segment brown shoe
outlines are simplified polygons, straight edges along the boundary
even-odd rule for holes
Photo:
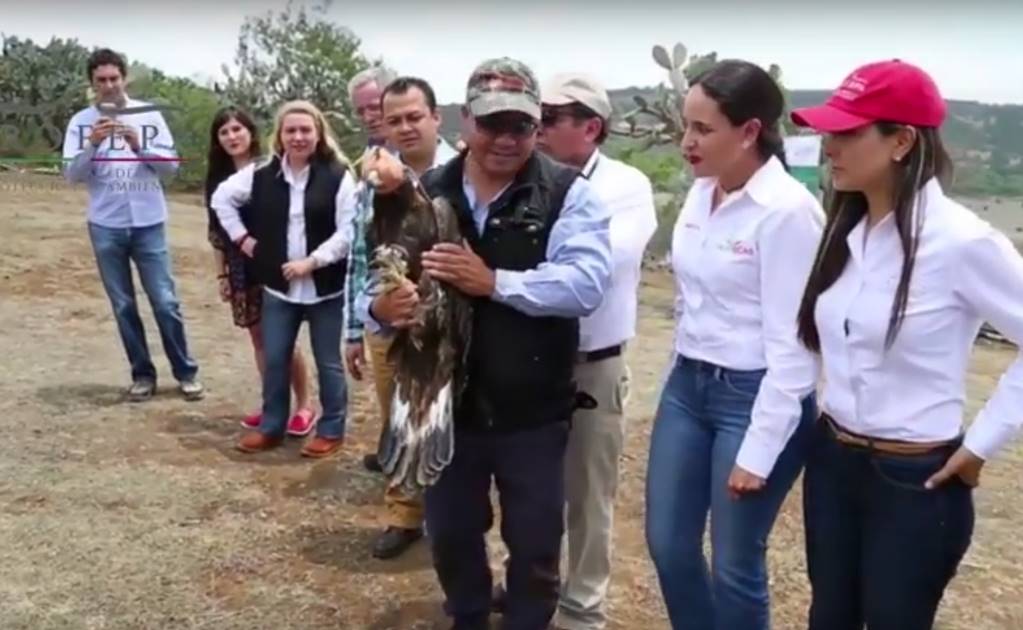
[[[247,432],[241,439],[235,447],[240,451],[247,453],[253,453],[260,452],[272,449],[280,445],[283,441],[283,437],[271,437],[257,431]]]
[[[343,438],[327,438],[319,436],[315,436],[304,445],[301,451],[301,455],[310,458],[324,458],[330,456],[340,449],[343,444]]]

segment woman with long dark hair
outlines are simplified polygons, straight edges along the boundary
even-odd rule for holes
[[[805,437],[816,412],[813,396],[806,396],[804,358],[796,336],[796,312],[820,235],[823,216],[817,199],[786,171],[779,125],[785,102],[780,88],[765,70],[745,61],[721,61],[694,80],[682,112],[686,132],[680,146],[696,177],[677,220],[672,240],[672,260],[677,284],[675,358],[660,400],[651,439],[646,495],[646,534],[673,628],[701,630],[759,630],[769,628],[768,590],[765,553],[767,538],[783,500],[803,466]],[[709,511],[713,565],[708,572],[702,542]]]
[[[301,324],[307,320],[318,376],[322,416],[316,426],[316,435],[303,446],[302,456],[321,458],[334,454],[343,445],[347,392],[340,352],[346,258],[351,244],[356,200],[355,178],[321,110],[307,101],[290,101],[278,109],[272,135],[272,158],[248,165],[226,179],[212,195],[211,204],[230,239],[248,259],[255,278],[264,286],[261,322],[266,364],[263,386],[263,414],[257,430],[245,434],[238,443],[238,450],[251,453],[274,448],[282,442],[287,428],[292,359]]]
[[[260,157],[261,151],[257,126],[249,115],[238,107],[228,106],[217,111],[211,124],[205,187],[205,197],[209,218],[208,238],[213,248],[219,291],[222,300],[230,304],[235,325],[248,330],[261,380],[265,370],[265,360],[260,323],[263,289],[246,265],[246,258],[239,248],[229,239],[210,204],[213,193],[224,180]],[[299,436],[307,435],[314,426],[316,415],[310,404],[308,369],[301,350],[296,347],[292,365],[291,380],[296,399],[296,412],[288,422],[288,433]],[[262,413],[253,413],[242,419],[242,425],[248,428],[258,428]],[[249,212],[246,207],[241,214],[245,218]]]
[[[804,478],[804,506],[809,577],[813,589],[809,628],[817,630],[930,630],[941,598],[970,542],[974,520],[972,493],[985,460],[1010,438],[1023,418],[1023,362],[1016,360],[964,436],[962,420],[969,353],[983,320],[989,321],[1017,344],[1023,340],[1023,260],[1007,238],[969,210],[945,196],[941,182],[949,177],[952,165],[937,131],[946,117],[946,105],[932,79],[918,67],[896,60],[870,64],[854,71],[824,105],[795,111],[793,121],[825,133],[824,148],[831,170],[828,221],[799,312],[799,338],[817,357],[806,355],[810,372],[819,360],[823,376],[822,415],[814,430]]]

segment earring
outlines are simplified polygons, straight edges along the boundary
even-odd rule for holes
[[[893,158],[895,162],[901,162],[904,156],[902,155],[897,155]]]

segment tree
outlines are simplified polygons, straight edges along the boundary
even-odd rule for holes
[[[314,103],[326,113],[336,134],[349,155],[359,153],[365,141],[358,129],[347,95],[347,83],[355,74],[369,66],[369,62],[359,51],[361,41],[348,29],[329,22],[325,16],[331,2],[325,2],[308,10],[304,7],[295,8],[290,1],[284,11],[246,19],[241,29],[235,60],[237,71],[233,73],[226,64],[221,67],[227,80],[223,93],[231,102],[248,110],[264,124],[270,122],[277,107],[288,100],[303,99]]]
[[[28,39],[4,36],[0,45],[0,156],[14,157],[37,156],[55,153],[61,147],[65,126],[75,112],[86,106],[88,81],[85,73],[89,51],[75,40],[52,38],[46,46],[41,46]]]
[[[206,160],[210,140],[209,128],[216,112],[222,104],[217,94],[187,78],[166,76],[162,71],[150,68],[142,64],[132,64],[128,71],[128,93],[135,98],[168,106],[163,115],[173,136],[177,152],[184,160],[175,179],[175,188],[191,190],[200,189],[205,178]]]

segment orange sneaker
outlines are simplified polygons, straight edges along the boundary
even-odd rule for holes
[[[241,439],[235,447],[240,451],[247,453],[255,453],[270,450],[279,446],[283,442],[283,437],[271,437],[257,431],[247,432]]]

